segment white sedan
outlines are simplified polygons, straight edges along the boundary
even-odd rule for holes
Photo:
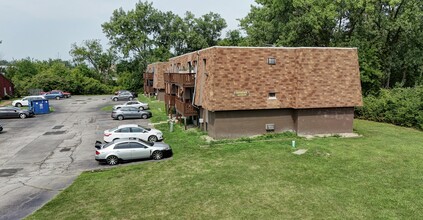
[[[110,142],[114,141],[118,139],[127,138],[138,138],[147,141],[151,142],[155,142],[163,140],[163,135],[161,131],[156,129],[146,128],[136,124],[127,124],[125,125],[120,125],[119,127],[110,129],[104,131],[104,141],[106,142]]]
[[[43,100],[47,99],[43,96],[39,96],[41,95],[37,96],[27,96],[19,100],[14,100],[12,103],[13,106],[17,107],[28,106],[29,102],[29,101],[34,100]]]
[[[112,108],[115,109],[113,110],[121,108],[122,107],[129,106],[138,108],[142,110],[149,109],[148,103],[144,103],[137,101],[129,101],[121,105],[116,105]]]

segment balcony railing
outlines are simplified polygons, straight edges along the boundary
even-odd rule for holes
[[[165,94],[165,104],[171,106],[175,106],[175,96],[173,95]]]
[[[175,74],[174,79],[175,77],[176,84],[177,84],[183,87],[194,87],[195,81],[195,74],[193,73],[178,73],[180,74]]]
[[[153,73],[144,73],[143,76],[144,80],[151,79],[155,78],[154,77]]]
[[[165,83],[169,83],[178,84],[179,86],[186,87],[194,87],[195,81],[195,74],[193,73],[165,73],[164,77]]]
[[[154,93],[154,89],[153,86],[150,86],[144,85],[144,93]]]
[[[176,83],[175,79],[174,78],[174,73],[165,73],[164,75],[164,79],[165,83]]]
[[[175,99],[175,103],[176,111],[180,113],[183,116],[194,116],[198,115],[197,110],[191,103],[185,103],[181,100],[179,99]]]

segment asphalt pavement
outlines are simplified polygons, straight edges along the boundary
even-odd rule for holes
[[[112,102],[109,96],[73,96],[69,99],[57,100],[50,100],[50,105],[56,110],[52,113],[43,115],[37,115],[33,118],[19,119],[0,119],[0,123],[5,129],[0,135],[0,219],[21,219],[38,209],[71,184],[82,171],[97,169],[107,167],[107,165],[101,164],[94,160],[95,149],[94,144],[96,140],[103,140],[103,131],[121,124],[134,123],[149,127],[149,120],[138,119],[119,121],[111,119],[110,112],[100,111],[102,107],[113,104],[119,104],[124,102]]]

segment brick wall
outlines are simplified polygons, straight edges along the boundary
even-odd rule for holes
[[[163,89],[165,88],[164,81],[164,75],[167,64],[166,62],[160,62],[158,63],[154,63],[154,69],[153,88],[158,89]]]

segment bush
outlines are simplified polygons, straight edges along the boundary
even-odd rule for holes
[[[383,89],[377,96],[369,95],[363,99],[363,107],[356,108],[356,115],[358,118],[375,121],[391,123],[397,125],[416,128],[423,129],[423,86],[412,88],[397,88],[389,90]]]

